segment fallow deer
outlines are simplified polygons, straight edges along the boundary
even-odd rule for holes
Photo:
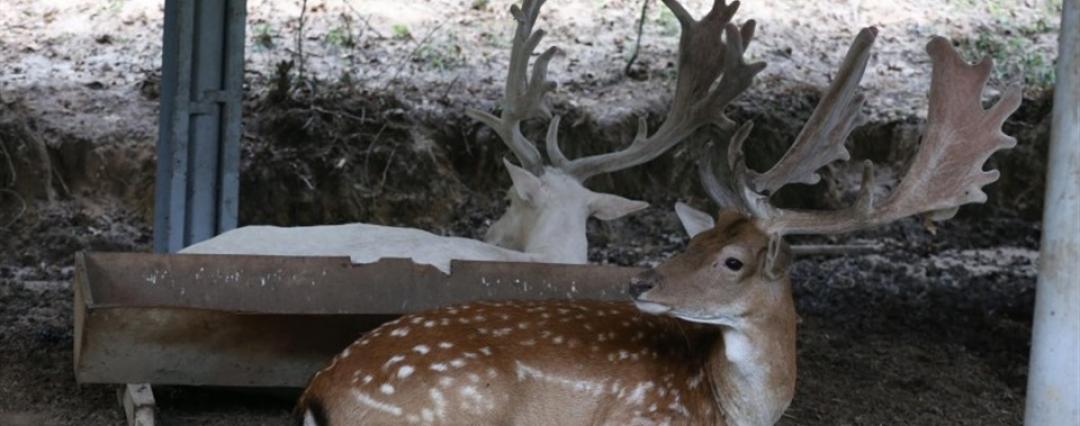
[[[981,187],[996,180],[998,172],[981,169],[990,154],[1016,144],[1000,127],[1021,102],[1019,88],[1010,89],[993,107],[983,110],[980,100],[992,64],[988,58],[976,65],[966,64],[945,38],[933,38],[926,47],[933,64],[927,127],[922,142],[896,188],[880,202],[872,198],[873,171],[868,162],[857,203],[838,211],[792,211],[771,206],[768,194],[785,185],[815,181],[815,172],[828,163],[849,158],[844,145],[863,104],[857,87],[878,31],[869,27],[858,34],[835,79],[801,133],[778,163],[762,174],[746,169],[741,150],[751,126],[740,127],[727,150],[729,170],[713,187],[729,202],[710,228],[694,236],[684,252],[628,282],[628,303],[588,301],[485,301],[410,314],[375,329],[348,347],[313,377],[298,404],[298,414],[306,425],[412,424],[619,425],[687,424],[765,425],[777,422],[793,397],[796,377],[796,316],[787,268],[791,257],[783,235],[840,233],[878,225],[916,214],[944,220],[961,205],[986,201]],[[682,20],[688,15],[672,1],[666,2]],[[709,16],[726,9],[720,3]]]
[[[738,7],[738,1],[727,7],[722,3],[704,20],[692,24],[688,14],[677,3],[669,2],[683,23],[675,93],[665,122],[649,137],[644,119],[640,120],[637,136],[625,150],[571,160],[565,157],[558,146],[559,116],[553,117],[544,97],[557,86],[547,78],[547,66],[558,50],[552,46],[537,57],[529,74],[529,60],[545,34],[542,30],[533,30],[544,0],[528,0],[510,10],[517,24],[513,41],[500,117],[474,109],[466,113],[491,127],[521,163],[520,167],[504,160],[513,184],[509,191],[510,207],[488,231],[484,242],[463,238],[439,236],[422,230],[357,223],[306,227],[246,226],[185,248],[181,253],[287,255],[292,256],[349,256],[354,263],[369,263],[385,257],[408,257],[421,264],[430,264],[449,274],[450,259],[540,262],[582,264],[587,262],[586,222],[590,216],[609,221],[646,207],[646,203],[588,190],[583,183],[592,176],[633,167],[655,159],[705,124],[730,124],[722,110],[748,87],[766,64],[744,62],[743,53],[753,37],[755,25],[751,20],[740,28],[729,24]],[[551,118],[545,143],[550,164],[545,164],[535,144],[521,132],[521,122],[534,118]],[[727,43],[719,36],[726,30]]]

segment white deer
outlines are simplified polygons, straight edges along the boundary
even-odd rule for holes
[[[1009,89],[995,106],[984,110],[979,102],[992,65],[988,59],[976,65],[967,65],[946,39],[934,38],[926,47],[933,63],[928,124],[922,143],[897,186],[882,201],[872,199],[873,172],[868,162],[856,204],[838,211],[794,211],[773,207],[767,197],[781,186],[814,180],[814,172],[829,163],[849,157],[843,144],[863,103],[857,91],[877,30],[869,28],[859,32],[835,80],[797,140],[770,170],[759,174],[746,169],[741,150],[751,126],[743,126],[732,139],[727,158],[731,171],[719,188],[730,202],[708,229],[697,234],[683,253],[629,281],[630,301],[488,301],[448,307],[407,315],[367,333],[315,374],[298,403],[298,415],[306,425],[417,424],[440,425],[769,425],[778,421],[794,396],[796,373],[796,316],[788,270],[791,254],[782,237],[787,234],[827,234],[848,232],[924,213],[943,220],[963,204],[986,201],[981,187],[996,180],[998,172],[981,169],[991,153],[1015,145],[1015,140],[1001,132],[1002,123],[1020,105],[1019,88]],[[693,27],[731,10],[720,0],[702,21],[694,22],[674,0],[665,0],[685,27]]]
[[[544,97],[557,86],[547,79],[547,65],[557,51],[553,46],[538,56],[528,74],[529,59],[545,34],[542,30],[532,31],[544,0],[530,1],[510,9],[517,22],[500,116],[472,109],[467,114],[491,127],[516,156],[522,167],[503,160],[514,185],[509,192],[510,207],[488,231],[484,242],[464,238],[439,236],[423,230],[356,223],[352,224],[298,227],[245,226],[183,249],[180,253],[333,256],[349,256],[354,263],[370,263],[386,257],[411,258],[417,263],[430,264],[449,274],[450,259],[584,264],[587,260],[587,218],[611,220],[647,207],[647,203],[588,190],[583,183],[592,176],[633,167],[655,159],[699,128],[709,124],[731,125],[722,110],[751,84],[754,76],[764,68],[764,63],[746,64],[741,57],[753,34],[753,21],[729,33],[725,44],[719,34],[737,8],[708,22],[708,31],[684,31],[680,40],[678,76],[673,100],[666,119],[651,137],[642,118],[636,139],[622,151],[570,160],[561,153],[557,139],[559,116],[552,117]],[[551,118],[546,139],[546,149],[550,164],[545,164],[537,147],[521,132],[521,122],[534,118]]]

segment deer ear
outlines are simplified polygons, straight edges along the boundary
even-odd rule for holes
[[[715,220],[711,215],[693,208],[688,205],[678,201],[675,205],[675,211],[684,229],[691,238],[700,233],[713,228],[715,225]]]
[[[633,200],[610,194],[596,193],[589,206],[593,215],[601,220],[612,220],[643,209],[650,205],[646,202]]]
[[[525,169],[515,165],[505,158],[503,158],[503,162],[509,173],[513,183],[513,187],[519,197],[523,200],[532,203],[539,194],[542,185],[540,179]]]

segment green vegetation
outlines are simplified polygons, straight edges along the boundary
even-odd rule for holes
[[[963,39],[957,40],[959,47],[969,60],[977,60],[987,55],[994,60],[995,65],[992,78],[999,81],[1018,81],[1022,80],[1026,87],[1037,88],[1045,88],[1054,85],[1054,65],[1036,45],[1034,41],[1028,36],[1017,34],[998,35],[984,30],[975,39]]]
[[[409,29],[406,25],[402,24],[394,24],[391,29],[393,39],[404,40],[408,40],[413,38]]]
[[[655,23],[660,27],[660,34],[667,36],[677,36],[680,32],[680,25],[677,18],[675,16],[670,10],[665,7],[661,7],[659,13],[655,19]]]
[[[109,13],[113,15],[119,14],[123,8],[125,0],[109,0],[107,4],[106,8]]]
[[[455,68],[461,66],[465,63],[465,57],[459,41],[454,34],[450,34],[444,39],[422,45],[417,48],[415,52],[414,61],[423,63],[440,70],[445,70]]]
[[[1046,10],[1048,12],[1056,16],[1060,16],[1063,10],[1063,0],[1044,0],[1042,5]]]
[[[985,15],[997,22],[1004,25],[1008,25],[1014,20],[1016,13],[1022,9],[1036,9],[1043,17],[1038,19],[1045,26],[1045,19],[1057,20],[1061,15],[1063,7],[1063,0],[1036,0],[1036,2],[1009,0],[946,0],[960,10],[973,10]]]
[[[489,0],[473,0],[470,7],[474,10],[485,10],[489,4]]]
[[[1047,45],[1058,30],[1057,22],[1063,6],[1063,0],[1037,0],[1030,2],[1022,2],[1014,0],[947,0],[957,9],[976,12],[992,21],[979,28],[977,34],[967,38],[955,41],[968,60],[974,61],[988,55],[996,62],[991,79],[1004,82],[1023,82],[1027,88],[1045,88],[1054,85],[1053,53],[1049,51]]]
[[[269,50],[273,49],[275,47],[274,42],[274,37],[273,29],[269,23],[265,22],[256,22],[252,27],[252,36],[253,44],[256,49]]]
[[[1009,19],[1011,10],[1018,7],[1025,7],[1024,3],[1013,0],[954,0],[951,2],[961,9],[975,10],[986,13],[991,18],[998,21]]]
[[[342,26],[336,27],[329,30],[324,38],[325,43],[329,45],[341,48],[350,49],[356,47],[356,42],[350,28]]]
[[[356,47],[358,35],[353,31],[353,16],[342,12],[338,17],[339,23],[328,30],[324,38],[324,44],[341,49],[352,49]]]

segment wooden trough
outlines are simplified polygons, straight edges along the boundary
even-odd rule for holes
[[[490,262],[453,262],[451,275],[402,259],[384,260],[374,264],[354,265],[347,258],[226,255],[169,255],[125,253],[87,253],[76,256],[74,368],[78,383],[96,383],[252,387],[302,387],[313,373],[360,334],[399,314],[476,300],[535,299],[625,299],[626,283],[640,269],[609,266]]]

